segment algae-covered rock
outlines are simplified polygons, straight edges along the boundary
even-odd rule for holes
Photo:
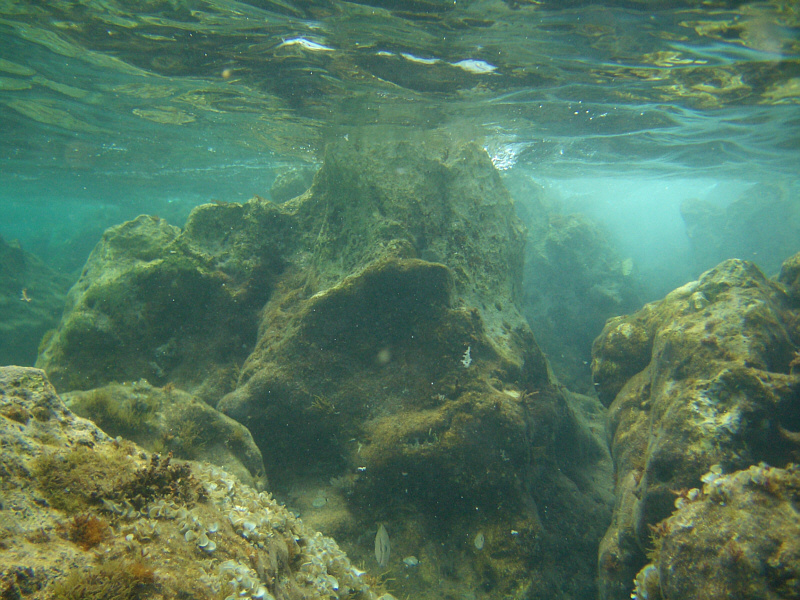
[[[686,598],[757,600],[797,598],[800,594],[800,523],[800,468],[794,464],[782,469],[760,464],[725,476],[717,465],[703,477],[703,489],[684,490],[676,500],[677,510],[657,528],[652,562],[641,570],[636,579],[636,588],[632,597],[638,600],[682,600]]]
[[[780,282],[767,279],[754,264],[730,259],[635,314],[610,320],[593,346],[593,370],[601,400],[608,405],[614,461],[617,475],[615,517],[600,547],[601,598],[627,598],[634,575],[646,563],[645,552],[652,550],[651,529],[673,512],[675,496],[682,490],[699,487],[702,474],[718,463],[727,472],[747,468],[762,461],[780,468],[796,459],[800,412],[796,401],[800,390],[800,376],[795,368],[798,339],[796,326],[798,305]]]
[[[273,598],[290,600],[354,598],[368,600],[376,597],[366,581],[370,576],[352,566],[335,541],[311,530],[268,495],[241,484],[236,477],[219,468],[147,453],[131,443],[113,440],[88,421],[75,416],[63,404],[41,370],[6,366],[0,369],[0,519],[0,587],[3,598],[49,599],[162,598],[166,599],[235,597],[259,600]]]
[[[477,589],[482,596],[562,598],[590,595],[594,589],[593,556],[608,517],[610,468],[598,403],[569,394],[552,381],[546,361],[519,310],[525,231],[487,153],[477,145],[449,146],[438,143],[344,141],[331,145],[309,191],[280,205],[255,198],[244,204],[209,204],[194,209],[182,231],[147,216],[109,230],[95,250],[79,283],[73,288],[63,322],[39,359],[61,389],[90,389],[114,381],[146,380],[185,389],[234,418],[251,430],[274,487],[316,514],[365,565],[375,559],[363,537],[375,537],[377,521],[388,529],[394,547],[387,567],[400,595],[432,598]],[[420,556],[416,576],[407,578],[402,556]],[[486,547],[477,555],[471,541],[481,530]]]
[[[436,573],[444,563],[461,562],[453,589],[479,587],[486,593],[559,595],[547,582],[559,568],[552,557],[569,546],[575,557],[592,552],[553,522],[543,523],[535,503],[545,497],[552,515],[568,513],[578,504],[586,510],[573,516],[585,525],[582,536],[605,518],[606,500],[579,498],[567,481],[585,475],[573,452],[584,452],[593,466],[604,457],[602,446],[590,433],[576,445],[582,429],[574,421],[564,395],[552,385],[544,359],[518,309],[524,231],[514,215],[513,206],[485,152],[470,145],[447,152],[438,147],[413,147],[407,144],[338,144],[328,149],[323,166],[307,194],[285,205],[309,233],[302,271],[284,278],[263,310],[258,344],[243,366],[238,388],[222,400],[218,407],[249,426],[256,438],[272,442],[263,451],[271,476],[279,487],[304,486],[311,480],[339,479],[349,506],[358,510],[334,525],[347,536],[357,536],[365,514],[387,523],[395,543],[408,553],[424,554],[423,567],[399,589],[418,597],[448,590]],[[475,557],[461,539],[484,529],[489,551]],[[571,577],[566,587],[592,589],[590,574]],[[424,540],[436,522],[436,540]],[[395,569],[405,569],[399,552]],[[559,472],[555,465],[571,465]]]
[[[34,365],[40,341],[47,332],[56,326],[61,315],[65,296],[71,282],[69,277],[53,271],[35,256],[24,250],[15,242],[8,243],[0,236],[0,323],[0,364]]]
[[[172,453],[176,458],[208,462],[220,466],[243,482],[257,489],[264,489],[266,482],[261,454],[247,428],[191,395],[172,386],[156,388],[141,380],[130,384],[112,384],[91,390],[67,393],[62,396],[68,407],[80,416],[90,419],[110,435],[123,437],[148,450],[163,454]]]
[[[252,347],[255,336],[256,313],[267,296],[270,272],[281,267],[272,260],[271,239],[254,240],[254,228],[261,219],[269,220],[270,204],[256,199],[245,208],[240,205],[218,206],[210,223],[201,209],[184,233],[157,217],[144,216],[107,230],[90,257],[77,284],[70,290],[61,324],[43,347],[37,363],[49,376],[58,390],[92,389],[113,381],[133,381],[144,378],[155,383],[171,382],[215,401],[234,385],[240,363]],[[230,223],[237,223],[236,232],[231,232]]]

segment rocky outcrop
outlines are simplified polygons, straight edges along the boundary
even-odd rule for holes
[[[92,389],[114,381],[135,381],[143,377],[153,383],[168,383],[191,389],[205,399],[231,389],[238,374],[237,361],[242,361],[254,343],[257,311],[266,299],[270,273],[281,268],[272,259],[270,229],[258,227],[259,221],[271,219],[267,202],[254,201],[247,206],[220,206],[213,225],[222,228],[210,237],[202,212],[191,225],[193,236],[181,236],[181,230],[156,217],[144,216],[109,229],[90,256],[80,278],[68,294],[63,318],[56,331],[45,343],[36,365],[44,368],[58,390]],[[233,241],[224,249],[216,236],[231,237],[230,223],[236,223],[238,242]],[[253,240],[257,227],[267,239]]]
[[[800,419],[800,377],[797,347],[800,342],[797,277],[799,255],[788,260],[778,281],[767,279],[753,263],[730,259],[688,284],[630,316],[610,320],[593,346],[593,371],[601,401],[608,406],[616,477],[616,503],[613,521],[601,544],[599,563],[602,599],[629,598],[634,576],[644,566],[663,533],[661,523],[673,513],[676,498],[701,485],[701,477],[715,465],[719,472],[733,473],[763,462],[779,469],[797,460]],[[680,587],[665,592],[665,598],[724,596],[679,593]],[[717,552],[720,548],[708,547],[706,552]]]
[[[722,474],[718,464],[703,477],[704,487],[685,490],[676,499],[676,512],[657,526],[649,564],[637,574],[633,598],[637,600],[676,600],[688,598],[735,598],[739,600],[763,600],[774,598],[797,599],[800,576],[800,515],[797,508],[800,503],[800,468],[793,464],[784,469],[770,467],[762,463],[727,475]]]
[[[213,598],[232,594],[239,598],[296,600],[342,598],[374,599],[366,573],[355,569],[334,541],[314,532],[265,493],[258,493],[221,469],[147,453],[130,442],[112,439],[87,420],[75,416],[63,404],[41,370],[29,368],[0,367],[0,520],[0,594],[3,598],[100,600],[110,598]]]
[[[141,379],[190,391],[246,425],[263,455],[271,483],[288,494],[314,488],[314,500],[303,505],[330,515],[325,524],[358,560],[375,561],[365,536],[374,537],[380,520],[395,548],[386,564],[401,594],[421,598],[474,590],[489,598],[504,594],[546,598],[586,597],[594,592],[592,558],[610,512],[610,461],[604,445],[602,419],[597,401],[568,393],[555,383],[520,311],[524,232],[496,170],[481,147],[356,141],[331,145],[309,191],[279,206],[256,198],[244,204],[205,205],[193,210],[183,231],[148,216],[109,230],[93,253],[81,279],[72,291],[63,322],[39,358],[60,389],[91,389],[110,382]],[[419,559],[412,578],[403,557]]]
[[[261,454],[247,428],[191,395],[170,385],[161,388],[153,387],[144,380],[131,383],[119,384],[115,383],[88,391],[77,391],[61,395],[67,406],[78,415],[91,420],[111,436],[125,438],[150,451],[186,460],[205,461],[223,468],[244,483],[258,490],[266,489],[266,476]]]

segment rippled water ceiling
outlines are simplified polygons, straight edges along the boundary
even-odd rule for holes
[[[323,2],[188,0],[6,2],[0,2],[0,99],[3,133],[0,158],[16,178],[34,177],[40,168],[138,173],[145,178],[164,168],[170,172],[257,168],[264,161],[316,160],[325,142],[333,138],[376,135],[412,138],[423,131],[482,141],[501,170],[517,164],[532,164],[542,175],[561,177],[577,172],[642,169],[669,172],[737,173],[743,168],[790,174],[798,171],[800,76],[799,9],[794,2],[552,2],[525,0]]]

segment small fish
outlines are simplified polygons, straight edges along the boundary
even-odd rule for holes
[[[385,567],[388,563],[391,550],[389,536],[385,527],[382,523],[378,529],[375,539],[375,556],[378,563],[381,567]]]
[[[32,298],[28,295],[27,290],[27,288],[22,288],[20,298],[21,301],[28,302],[28,303],[32,301]]]

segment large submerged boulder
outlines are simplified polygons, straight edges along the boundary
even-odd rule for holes
[[[244,204],[203,205],[192,212],[183,232],[149,216],[111,229],[94,251],[80,282],[73,288],[63,322],[39,358],[60,389],[89,389],[115,381],[145,379],[185,389],[247,426],[262,453],[271,482],[339,537],[352,555],[366,563],[377,560],[395,578],[398,591],[421,599],[477,589],[478,595],[551,598],[585,597],[594,593],[592,558],[610,513],[610,458],[604,446],[601,409],[593,399],[570,394],[557,385],[519,309],[525,231],[487,154],[478,145],[342,142],[331,145],[309,191],[280,205],[256,198]],[[371,546],[380,520],[391,539],[392,553],[375,554]]]
[[[770,280],[752,263],[732,258],[635,314],[610,320],[593,346],[593,371],[600,398],[608,406],[616,473],[616,503],[613,521],[601,544],[599,563],[602,599],[630,598],[633,578],[661,545],[660,539],[675,521],[662,522],[674,512],[676,499],[687,496],[687,490],[698,488],[705,473],[734,473],[764,462],[779,469],[797,461],[800,448],[800,359],[796,350],[800,341],[798,255],[786,261],[779,280]],[[664,588],[666,598],[704,597],[719,598],[731,596],[700,593],[696,583]],[[718,553],[713,531],[708,531],[705,541],[694,540],[695,545],[709,544],[698,552]],[[764,526],[764,535],[780,536],[778,520]],[[652,569],[639,577],[640,584],[655,573]],[[661,560],[661,568],[675,557],[674,553]],[[681,568],[689,570],[698,566],[684,561]],[[645,590],[637,598],[656,598]],[[736,597],[795,597],[763,595],[741,596]],[[746,502],[735,509],[747,512]],[[753,520],[764,516],[753,512]]]
[[[254,344],[257,312],[267,297],[266,286],[272,271],[279,270],[269,246],[277,241],[269,237],[269,228],[257,225],[262,220],[269,220],[270,209],[257,200],[247,206],[219,207],[214,225],[220,229],[209,239],[206,234],[202,217],[195,220],[192,236],[182,236],[180,229],[157,217],[143,216],[107,230],[91,254],[78,282],[69,292],[61,324],[45,342],[38,361],[58,390],[91,389],[115,381],[135,381],[143,377],[154,383],[172,382],[180,387],[210,386],[207,394],[202,387],[195,391],[205,398],[234,385],[239,365]],[[232,239],[223,248],[218,237],[247,237],[247,243]],[[256,230],[266,238],[255,241]]]

